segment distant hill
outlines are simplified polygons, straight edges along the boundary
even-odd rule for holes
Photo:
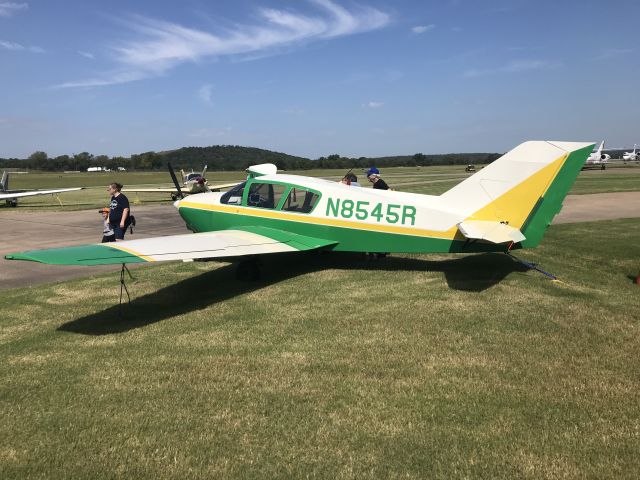
[[[176,168],[200,170],[205,165],[212,171],[241,171],[252,165],[263,163],[273,163],[281,170],[303,170],[316,168],[333,169],[365,168],[372,167],[450,165],[487,164],[500,157],[499,153],[459,153],[430,155],[419,153],[413,155],[352,158],[334,154],[315,160],[252,147],[225,145],[203,147],[185,147],[175,150],[159,152],[151,151],[124,157],[109,157],[105,155],[94,156],[88,152],[82,152],[73,156],[63,155],[53,158],[48,157],[47,153],[42,151],[35,152],[26,159],[0,159],[0,168],[14,168],[53,171],[79,170],[85,172],[87,168],[98,166],[114,170],[120,167],[129,170],[164,170],[168,161]]]
[[[293,170],[311,168],[312,163],[310,159],[252,147],[223,145],[203,147],[185,147],[175,150],[163,152],[158,154],[163,156],[165,161],[171,162],[174,167],[200,169],[206,164],[210,170],[244,170],[252,165],[264,163],[273,163],[280,169]]]

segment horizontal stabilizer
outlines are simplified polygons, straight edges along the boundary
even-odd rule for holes
[[[485,240],[496,244],[512,242],[517,243],[525,240],[525,236],[518,229],[497,221],[477,221],[472,220],[459,223],[458,227],[460,231],[466,238],[473,239]]]

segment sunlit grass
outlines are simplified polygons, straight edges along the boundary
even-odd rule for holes
[[[176,263],[135,269],[128,285],[134,299],[118,319],[118,273],[33,288],[5,291],[0,298],[0,478],[460,478],[634,478],[640,469],[637,447],[640,441],[640,311],[640,288],[631,281],[640,271],[636,221],[619,221],[552,226],[539,249],[516,254],[559,276],[561,283],[522,269],[505,255],[395,255],[380,262],[349,254],[287,255],[264,258],[262,281],[248,284],[235,280],[233,265],[222,263]]]

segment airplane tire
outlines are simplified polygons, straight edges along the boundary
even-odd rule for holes
[[[242,260],[238,265],[236,271],[236,278],[241,281],[249,282],[256,281],[260,279],[260,269],[256,260]]]
[[[601,167],[601,170],[605,170],[606,169],[606,165],[603,164]]]

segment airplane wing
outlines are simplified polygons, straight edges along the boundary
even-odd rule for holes
[[[84,187],[79,187],[77,188],[70,188],[47,190],[42,190],[24,191],[16,193],[0,193],[0,200],[6,199],[10,199],[41,195],[58,193],[72,191],[82,190]]]
[[[497,221],[478,221],[470,220],[459,223],[458,227],[460,231],[466,238],[484,240],[497,244],[511,242],[517,243],[527,239],[518,229]]]
[[[122,189],[122,192],[127,192],[125,193],[134,192],[150,192],[171,193],[177,193],[177,190],[174,188],[142,188],[140,189]]]
[[[207,185],[210,191],[219,191],[222,189],[230,188],[235,186],[242,182],[235,182],[233,183],[222,184],[212,185],[209,184]]]
[[[126,193],[131,192],[135,193],[138,192],[147,192],[170,193],[177,193],[177,188],[135,188],[131,189],[129,188],[121,190]],[[209,191],[220,191],[220,190],[233,187],[242,182],[236,182],[224,184],[208,185]],[[189,192],[185,190],[181,190],[185,195],[189,195]]]
[[[178,260],[190,260],[204,258],[219,258],[250,255],[309,250],[333,246],[337,242],[305,236],[265,227],[248,227],[244,229],[238,229],[150,238],[118,242],[73,246],[61,248],[28,251],[5,255],[6,260],[24,260],[57,265],[96,265],[152,262]]]

